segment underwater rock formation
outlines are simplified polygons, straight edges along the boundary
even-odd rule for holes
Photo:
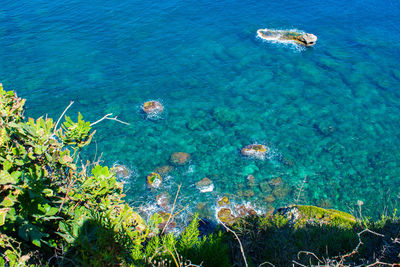
[[[190,159],[190,154],[185,152],[176,152],[172,154],[170,158],[170,162],[175,165],[185,165]]]
[[[307,33],[300,33],[295,31],[285,30],[258,29],[260,30],[257,30],[257,36],[262,39],[266,40],[275,41],[292,41],[296,43],[300,44],[304,46],[312,46],[316,44],[317,38],[318,37],[313,34]]]
[[[168,192],[163,192],[156,196],[156,199],[157,205],[165,210],[169,209],[170,196]]]
[[[252,144],[242,148],[241,153],[244,156],[260,159],[264,160],[267,153],[269,150],[270,149],[261,144]]]
[[[159,188],[161,185],[162,181],[162,177],[158,173],[152,172],[147,177],[147,181],[148,185],[152,188]]]
[[[200,192],[204,193],[205,192],[210,192],[214,190],[214,185],[212,181],[208,178],[206,177],[196,183],[196,188],[201,191]]]
[[[161,175],[161,176],[165,176],[166,175],[173,170],[174,167],[169,165],[165,165],[163,166],[158,167],[153,171],[155,172]]]
[[[231,126],[235,124],[238,118],[237,119],[237,115],[234,110],[233,110],[226,108],[221,107],[217,107],[213,112],[213,116],[216,121],[222,126]]]
[[[247,176],[248,185],[251,187],[254,187],[255,185],[255,178],[254,176],[250,174],[250,175]]]

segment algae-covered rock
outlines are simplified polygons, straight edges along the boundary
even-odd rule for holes
[[[356,218],[348,213],[332,209],[324,209],[319,207],[307,205],[295,205],[287,207],[278,209],[277,212],[287,217],[291,223],[295,224],[296,226],[300,226],[308,224],[317,225],[325,225],[338,226],[346,228],[351,228],[356,222]]]
[[[244,156],[250,157],[258,159],[265,159],[265,157],[269,150],[269,148],[261,144],[252,144],[242,148],[241,153]]]
[[[147,181],[148,185],[152,188],[159,188],[161,185],[162,181],[162,177],[158,173],[152,172],[147,177]]]
[[[228,225],[232,225],[236,220],[236,218],[232,213],[231,209],[227,208],[222,208],[218,211],[217,215],[220,221]]]
[[[228,198],[229,197],[223,196],[222,198],[218,200],[218,205],[221,206],[225,206],[230,204],[230,202]]]
[[[148,101],[143,104],[142,109],[146,114],[152,115],[161,113],[164,111],[164,107],[163,106],[160,102],[152,100],[153,101]]]

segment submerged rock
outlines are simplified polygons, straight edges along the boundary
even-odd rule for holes
[[[190,159],[190,154],[185,152],[176,152],[172,154],[170,158],[170,162],[175,165],[185,165]]]
[[[158,173],[152,172],[147,177],[147,181],[148,185],[152,188],[159,188],[161,185],[162,181],[162,177]]]
[[[280,185],[275,187],[272,192],[275,197],[278,198],[283,198],[287,196],[291,190],[290,186],[286,184],[280,184]]]
[[[130,177],[132,172],[124,165],[115,164],[112,169],[113,170],[115,174],[118,179],[126,179]]]
[[[277,177],[277,178],[272,179],[268,181],[268,185],[269,184],[273,186],[277,186],[281,184],[282,182],[282,181],[281,177]]]
[[[253,190],[249,189],[244,191],[243,190],[243,195],[246,197],[253,197],[255,194]]]
[[[247,178],[248,184],[250,187],[254,187],[255,183],[255,177],[252,175],[248,175]]]
[[[263,193],[268,193],[272,191],[272,189],[268,182],[264,181],[265,182],[262,182],[259,184],[260,188]]]
[[[270,194],[271,195],[267,195],[265,198],[265,201],[269,203],[273,203],[275,201],[275,197],[274,196]]]
[[[206,177],[196,183],[196,188],[201,191],[200,192],[204,193],[205,192],[210,192],[214,190],[214,185],[212,181],[208,178]]]
[[[163,106],[160,102],[152,100],[153,101],[148,101],[143,104],[142,109],[146,114],[150,115],[154,115],[162,113],[164,111],[164,107]]]
[[[156,196],[156,201],[158,206],[166,210],[169,209],[170,196],[168,192],[162,192],[162,193]]]
[[[237,120],[237,116],[234,110],[232,110],[227,108],[217,107],[213,112],[213,116],[214,118],[220,125],[225,126],[232,126]]]
[[[267,153],[269,150],[270,149],[261,144],[252,144],[242,148],[241,153],[244,156],[260,159],[264,160]]]
[[[165,176],[166,175],[173,170],[174,167],[169,165],[165,165],[163,166],[158,167],[153,171],[157,173],[158,173],[162,176]]]

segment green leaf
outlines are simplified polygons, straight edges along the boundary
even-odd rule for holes
[[[7,172],[9,171],[4,170],[2,171],[0,171],[0,183],[1,185],[6,184],[16,184],[17,182],[17,180],[12,176]]]
[[[6,250],[5,253],[6,257],[7,257],[11,264],[11,266],[14,266],[14,263],[15,265],[19,263],[18,262],[17,255],[11,250]]]
[[[4,225],[7,213],[10,209],[8,208],[3,208],[1,209],[0,210],[0,226]]]
[[[14,205],[14,201],[8,196],[7,197],[6,196],[0,204],[0,206],[5,207],[10,207]]]
[[[6,161],[3,162],[3,168],[6,172],[7,171],[12,167],[12,163],[6,160]]]
[[[53,195],[53,190],[49,189],[50,188],[46,188],[41,192],[47,197],[52,197]]]

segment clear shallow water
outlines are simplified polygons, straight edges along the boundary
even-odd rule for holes
[[[299,202],[320,205],[350,211],[356,207],[357,200],[363,200],[363,215],[375,216],[400,205],[400,68],[400,3],[396,1],[310,1],[303,3],[296,1],[218,1],[165,1],[154,3],[147,1],[69,1],[63,4],[46,1],[4,1],[0,7],[0,79],[6,89],[14,89],[28,101],[27,115],[35,117],[45,114],[57,118],[72,99],[76,102],[67,113],[75,117],[80,110],[89,121],[94,121],[111,112],[124,121],[131,122],[130,127],[109,120],[96,125],[96,137],[87,155],[93,157],[96,149],[106,164],[121,163],[136,171],[126,183],[127,197],[134,204],[155,203],[156,194],[167,190],[173,196],[181,182],[179,206],[190,205],[186,211],[195,212],[197,203],[205,202],[211,211],[201,210],[203,216],[213,216],[213,208],[218,197],[226,194],[237,203],[247,201],[264,210],[292,203],[298,198],[298,188],[307,175]],[[319,38],[316,46],[309,49],[263,42],[255,37],[258,28],[297,29],[316,34]],[[174,169],[159,190],[149,190],[145,177],[157,167],[168,164],[171,153],[179,151],[191,153],[191,163]],[[272,152],[266,161],[247,159],[240,156],[240,148],[255,142],[268,145]],[[140,105],[151,98],[164,103],[165,111],[160,121],[147,120],[140,111]],[[259,184],[280,176],[286,189],[275,193],[275,201],[269,204],[264,198],[272,192],[263,191]],[[200,193],[193,184],[204,177],[208,177],[216,184],[213,193]],[[254,186],[249,185],[247,177],[251,173],[255,178]]]

